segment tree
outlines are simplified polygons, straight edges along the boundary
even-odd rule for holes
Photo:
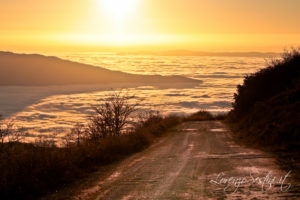
[[[0,145],[2,145],[6,142],[18,142],[28,134],[20,129],[22,128],[16,128],[14,127],[14,123],[11,121],[7,121],[3,119],[1,115],[0,116]]]
[[[4,121],[1,115],[0,116],[0,141],[2,145],[5,141],[5,140],[8,136],[10,132],[10,126],[4,123]]]
[[[80,144],[82,140],[83,142],[84,137],[84,133],[85,133],[84,129],[84,125],[79,123],[77,123],[66,136],[65,139],[65,144],[68,148],[71,145],[76,144],[78,147]]]
[[[95,139],[103,137],[112,136],[116,136],[120,135],[126,126],[129,125],[129,120],[130,116],[135,110],[136,104],[130,104],[129,101],[130,97],[128,95],[121,92],[116,92],[102,104],[94,107],[93,108],[95,112],[91,117],[90,122],[86,131],[89,134],[90,138]]]

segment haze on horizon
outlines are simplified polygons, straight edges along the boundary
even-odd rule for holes
[[[135,50],[156,50],[159,46],[160,50],[182,49],[204,51],[280,51],[284,48],[300,45],[300,11],[300,1],[296,0],[208,0],[87,0],[66,0],[62,1],[56,0],[47,1],[31,0],[24,1],[18,0],[0,0],[0,38],[1,50],[20,52],[82,51],[98,51],[110,49]]]

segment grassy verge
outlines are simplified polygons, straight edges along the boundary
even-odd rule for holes
[[[124,134],[105,137],[91,140],[86,138],[80,142],[63,148],[59,148],[53,145],[45,143],[44,145],[27,144],[18,142],[3,143],[0,147],[0,199],[35,199],[45,194],[53,192],[57,189],[84,176],[88,173],[95,171],[97,167],[117,161],[127,156],[144,149],[150,145],[156,138],[164,134],[170,128],[180,123],[181,118],[173,116],[163,117],[156,115],[151,117],[135,126],[135,129]]]

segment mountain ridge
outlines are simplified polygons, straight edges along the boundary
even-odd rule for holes
[[[46,56],[38,54],[18,54],[11,52],[0,51],[0,86],[38,86],[61,85],[88,84],[100,84],[123,83],[133,82],[142,85],[144,85],[178,83],[185,83],[198,84],[202,82],[202,81],[180,76],[143,75],[131,74],[123,72],[111,70],[96,66],[66,60],[53,56]]]

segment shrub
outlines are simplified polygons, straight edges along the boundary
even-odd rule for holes
[[[209,112],[204,110],[201,110],[185,118],[185,121],[201,121],[218,120],[225,120],[227,116],[227,113],[221,113],[214,115]]]
[[[300,52],[295,49],[282,55],[282,59],[278,60],[272,61],[268,67],[246,77],[243,84],[238,86],[237,92],[234,97],[233,109],[229,113],[228,121],[236,136],[240,139],[248,143],[275,150],[282,149],[296,149],[299,147],[300,131],[300,58]]]
[[[93,107],[95,114],[91,116],[90,123],[89,121],[88,129],[86,129],[86,133],[90,135],[88,136],[95,139],[109,136],[116,136],[120,135],[123,130],[129,123],[129,117],[135,110],[136,105],[132,105],[127,101],[131,98],[127,95],[123,95],[121,92],[113,94],[110,98],[106,100],[106,102],[100,105]]]
[[[272,60],[269,66],[251,75],[247,75],[244,79],[243,85],[238,85],[237,89],[237,93],[234,94],[234,98],[233,109],[231,113],[232,117],[236,117],[237,119],[241,116],[250,112],[257,103],[264,101],[280,93],[293,88],[299,86],[300,68],[300,52],[294,49],[289,52],[287,52],[282,55],[282,59]]]
[[[139,120],[131,130],[121,132],[129,120],[126,119],[134,108],[127,104],[127,99],[119,96],[114,96],[111,102],[106,102],[111,105],[99,108],[109,111],[121,113],[109,115],[109,120],[114,120],[106,125],[111,128],[102,129],[103,124],[94,123],[93,119],[103,116],[96,111],[95,116],[91,118],[92,123],[85,127],[82,125],[77,125],[66,138],[65,147],[59,148],[49,141],[41,139],[34,144],[28,144],[17,142],[3,143],[0,149],[0,199],[35,199],[47,193],[55,191],[64,185],[76,180],[88,173],[98,169],[96,167],[117,161],[129,155],[142,150],[149,146],[156,138],[164,133],[170,128],[178,124],[181,120],[181,118],[174,116],[163,117],[157,113],[152,112],[144,114],[144,117]],[[90,131],[90,126],[99,131],[96,136],[86,131]],[[116,121],[117,117],[120,119],[118,127]],[[105,134],[101,131],[112,131]]]

